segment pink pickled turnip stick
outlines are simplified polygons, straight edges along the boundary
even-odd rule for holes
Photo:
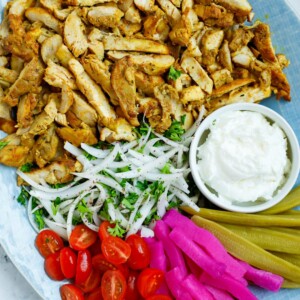
[[[168,226],[172,228],[177,228],[184,229],[184,233],[186,237],[194,241],[207,251],[206,252],[216,260],[226,265],[226,270],[228,274],[237,279],[239,279],[243,277],[246,271],[247,270],[228,254],[225,248],[217,238],[213,234],[206,230],[196,225],[188,218],[184,216],[174,209],[170,209],[165,215],[163,219]]]
[[[178,228],[172,230],[169,236],[172,241],[189,257],[202,269],[208,273],[213,277],[218,278],[224,274],[227,267],[222,263],[216,261],[212,258],[202,249],[190,239],[186,238],[184,231]]]
[[[222,290],[226,290],[228,292],[233,296],[240,300],[257,300],[257,298],[252,294],[248,288],[238,281],[232,278],[226,274],[219,278],[213,278],[210,274],[206,273],[203,273],[200,277],[200,281],[203,283]]]
[[[191,274],[184,279],[181,284],[185,289],[192,297],[195,300],[204,300],[202,299],[209,300],[214,300],[214,298],[204,285],[192,274]]]
[[[257,269],[253,267],[247,263],[242,261],[238,262],[243,265],[246,269],[245,279],[246,279],[252,282],[258,286],[271,291],[276,292],[280,290],[282,284],[284,279],[280,276],[269,272],[267,271]]]
[[[204,285],[207,289],[213,296],[215,300],[233,300],[233,297],[225,291],[216,288],[209,285],[204,284]]]

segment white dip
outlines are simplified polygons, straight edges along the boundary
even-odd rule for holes
[[[220,117],[212,122],[210,128],[210,132],[206,140],[198,149],[197,157],[200,175],[206,184],[217,192],[219,197],[225,201],[236,202],[244,202],[260,200],[270,200],[273,194],[285,181],[285,176],[288,172],[291,164],[287,156],[287,140],[282,130],[275,124],[270,124],[263,115],[259,113],[246,111],[234,111],[232,112],[226,112]]]

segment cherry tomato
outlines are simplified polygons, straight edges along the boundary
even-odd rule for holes
[[[69,247],[64,247],[60,252],[60,261],[61,269],[65,277],[69,279],[75,277],[76,272],[77,256],[73,250]]]
[[[126,290],[126,281],[124,277],[120,271],[112,271],[110,270],[105,272],[103,276],[101,281],[101,285],[102,295],[104,300],[123,300]]]
[[[60,291],[61,299],[64,300],[84,300],[84,297],[82,291],[77,287],[71,284],[66,284],[60,287]]]
[[[76,272],[75,281],[76,285],[78,285],[86,281],[90,275],[92,271],[92,260],[90,252],[87,250],[83,250],[78,252],[77,263],[76,268]]]
[[[137,284],[138,290],[142,297],[146,298],[155,294],[155,293],[162,283],[164,279],[164,272],[160,270],[152,268],[147,268],[141,272],[138,278]]]
[[[89,247],[88,249],[90,252],[92,256],[92,257],[97,255],[100,254],[101,254],[101,240],[100,242],[99,238],[97,238],[96,242]]]
[[[69,241],[71,247],[76,250],[84,250],[86,249],[96,242],[97,238],[97,233],[93,231],[83,224],[80,224],[75,227],[72,232]]]
[[[136,270],[140,270],[145,268],[149,266],[150,262],[150,252],[148,246],[143,238],[136,234],[131,234],[126,240],[126,241],[129,245],[131,248],[131,254],[128,260],[128,264],[131,269]]]
[[[120,264],[125,263],[128,259],[130,255],[131,251],[131,249],[129,245],[124,241],[120,238],[112,236],[111,236],[104,239],[101,246],[102,252],[105,258],[110,262],[117,265]]]
[[[169,296],[165,295],[152,295],[154,296],[147,297],[146,300],[171,300],[173,299]]]
[[[123,274],[126,280],[128,279],[129,275],[129,268],[127,264],[125,263],[123,264],[121,264],[116,266],[119,271]]]
[[[103,300],[101,288],[102,287],[98,287],[98,288],[94,290],[94,291],[90,293],[86,296],[86,300]]]
[[[64,244],[62,238],[57,234],[53,231],[48,229],[46,229],[38,233],[35,242],[35,244],[37,248],[41,255],[45,258],[49,255],[58,251],[64,247]]]
[[[135,271],[131,271],[127,280],[127,287],[124,300],[138,300],[139,298],[139,296],[137,288],[137,281],[139,273]]]
[[[89,277],[82,283],[78,285],[79,288],[85,293],[86,293],[90,292],[94,290],[99,286],[100,286],[101,281],[101,277],[100,272],[94,269],[93,269]]]
[[[51,279],[59,281],[60,281],[66,278],[65,277],[61,269],[60,260],[60,252],[56,252],[47,256],[44,263],[44,267],[47,274]]]
[[[101,241],[102,241],[106,238],[110,236],[111,236],[109,232],[108,231],[109,228],[114,228],[115,226],[115,224],[111,223],[108,221],[103,221],[100,225],[98,233],[99,236]]]
[[[94,268],[98,270],[102,273],[104,273],[109,270],[117,270],[117,267],[113,264],[107,261],[104,256],[103,254],[98,254],[92,258],[92,264]]]

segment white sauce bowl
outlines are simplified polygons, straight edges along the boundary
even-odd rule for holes
[[[238,103],[225,106],[217,110],[208,116],[200,125],[196,132],[193,140],[191,144],[189,158],[192,175],[196,185],[204,196],[214,204],[224,209],[231,211],[247,213],[253,213],[265,210],[279,203],[292,189],[299,175],[300,163],[300,156],[298,140],[293,130],[284,118],[274,111],[260,104],[244,103]],[[291,162],[291,169],[284,184],[277,190],[271,200],[263,201],[265,202],[257,201],[240,203],[225,201],[219,198],[217,192],[213,190],[204,183],[200,175],[198,167],[198,160],[197,155],[198,147],[204,143],[209,132],[209,129],[213,121],[225,113],[230,111],[247,111],[260,113],[267,118],[270,122],[275,123],[279,126],[287,137],[288,145],[287,155]]]

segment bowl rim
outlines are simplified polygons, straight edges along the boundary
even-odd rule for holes
[[[298,177],[300,168],[300,159],[299,142],[293,130],[287,121],[279,114],[273,110],[267,107],[257,103],[236,103],[227,105],[216,110],[204,119],[197,129],[190,147],[189,158],[189,162],[192,175],[196,185],[202,194],[210,201],[219,207],[230,211],[246,213],[253,213],[265,210],[277,204],[291,191]],[[291,156],[290,159],[292,163],[288,178],[282,187],[271,200],[251,206],[240,206],[230,202],[223,201],[210,191],[204,183],[197,169],[197,158],[196,158],[199,141],[202,135],[209,127],[212,122],[222,114],[230,111],[249,111],[261,113],[264,116],[273,121],[283,130],[288,140],[291,152]]]

